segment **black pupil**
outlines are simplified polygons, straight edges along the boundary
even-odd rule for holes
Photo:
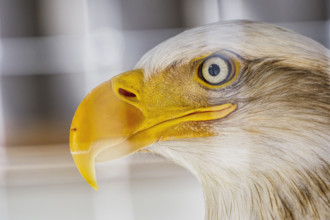
[[[213,64],[209,66],[208,71],[211,76],[217,76],[220,72],[220,67],[218,65],[214,64]]]

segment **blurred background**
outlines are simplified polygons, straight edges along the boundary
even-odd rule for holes
[[[203,219],[204,212],[202,190],[197,180],[185,170],[161,158],[143,154],[110,163],[102,163],[97,166],[97,173],[100,191],[96,192],[91,189],[79,174],[74,165],[69,151],[68,138],[71,120],[76,109],[83,98],[93,87],[119,73],[133,68],[135,64],[144,53],[162,41],[189,28],[220,20],[247,19],[274,23],[293,30],[317,41],[330,48],[330,0],[180,0],[0,0],[0,219],[18,220],[23,219],[97,219],[143,220],[154,219]]]

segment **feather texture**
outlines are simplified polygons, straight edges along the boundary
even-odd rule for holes
[[[190,170],[200,180],[204,190],[207,219],[330,219],[330,70],[330,55],[329,50],[310,39],[276,26],[252,22],[235,21],[213,24],[187,31],[159,45],[144,56],[137,65],[137,68],[144,68],[146,81],[165,70],[169,78],[180,78],[181,73],[194,58],[220,50],[228,50],[240,57],[242,65],[238,79],[231,85],[224,89],[201,92],[197,89],[187,92],[186,98],[192,100],[200,96],[205,97],[201,103],[213,105],[229,102],[239,105],[236,111],[222,120],[199,122],[199,126],[211,127],[218,135],[207,138],[198,138],[161,142],[149,146],[148,150],[168,158]],[[187,126],[198,122],[185,122]],[[180,88],[187,90],[181,82]]]

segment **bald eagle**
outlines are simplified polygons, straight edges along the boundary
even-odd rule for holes
[[[231,21],[214,23],[186,31],[160,44],[145,54],[137,64],[134,70],[123,73],[98,86],[82,101],[73,118],[70,134],[70,147],[75,162],[81,174],[92,187],[97,188],[94,166],[94,162],[116,159],[140,151],[146,151],[161,155],[185,167],[195,175],[203,186],[206,208],[205,219],[330,219],[330,51],[313,40],[277,26],[262,23],[246,21]]]

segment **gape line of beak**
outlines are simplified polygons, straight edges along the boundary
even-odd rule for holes
[[[172,127],[177,126],[184,122],[207,121],[224,118],[238,107],[234,104],[228,103],[216,106],[205,107],[187,110],[178,108],[177,113],[163,111],[160,118],[149,118],[138,108],[130,103],[131,101],[126,102],[125,97],[119,97],[117,90],[113,91],[118,85],[114,86],[111,80],[102,84],[96,88],[89,94],[85,98],[79,106],[75,114],[71,125],[70,138],[70,146],[72,155],[75,163],[81,174],[85,179],[94,189],[98,188],[96,180],[95,169],[95,162],[114,160],[134,153],[158,141],[162,141],[187,138],[210,136],[210,132],[204,132],[192,133],[190,128],[184,127],[179,131],[173,131]],[[125,81],[126,84],[134,81],[141,80],[140,72],[132,72],[125,75],[113,82],[121,83]],[[136,92],[140,89],[136,87]]]

